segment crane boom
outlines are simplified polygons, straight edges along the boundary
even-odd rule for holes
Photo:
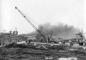
[[[46,43],[46,38],[45,37],[40,30],[38,30],[32,22],[21,12],[18,8],[18,7],[15,6],[15,8],[25,19],[28,23],[30,23],[33,28],[44,38],[44,39]]]

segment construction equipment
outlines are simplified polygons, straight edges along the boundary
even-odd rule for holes
[[[56,43],[52,44],[51,43],[49,44],[49,41],[51,37],[49,38],[48,36],[48,40],[43,33],[44,32],[42,32],[36,28],[34,24],[21,12],[18,8],[18,7],[15,6],[15,8],[25,19],[36,31],[44,38],[41,40],[45,41],[45,44],[39,43],[39,45],[42,44],[42,46],[47,45],[47,46],[50,45],[50,47],[52,47],[56,45],[57,46],[59,45],[57,43],[55,44]],[[82,39],[83,37],[81,33],[78,34]],[[70,40],[72,39],[67,39]],[[37,45],[37,42],[36,43]],[[69,41],[69,43],[70,43],[70,42]],[[35,44],[35,43],[34,42],[34,44]],[[56,47],[56,49],[57,49],[57,48]]]
[[[15,8],[25,19],[37,32],[42,36],[44,41],[47,42],[48,42],[43,34],[43,32],[42,32],[36,28],[34,24],[21,12],[16,5]]]

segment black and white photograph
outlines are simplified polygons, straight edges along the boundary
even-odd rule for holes
[[[84,0],[0,0],[0,60],[86,60],[86,1]]]

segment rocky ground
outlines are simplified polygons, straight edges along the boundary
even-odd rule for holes
[[[77,57],[78,59],[79,60],[86,60],[86,52],[84,51],[63,51],[59,50],[61,51],[53,50],[37,50],[25,48],[0,48],[0,60],[47,60],[47,57],[51,57],[51,60],[58,60],[58,58],[63,57]]]

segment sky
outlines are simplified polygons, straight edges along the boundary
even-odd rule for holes
[[[85,9],[86,5],[85,3],[86,1],[84,0],[0,0],[1,5],[0,6],[1,6],[0,19],[0,25],[1,23],[0,27],[1,25],[0,29],[1,27],[0,31],[2,31],[6,32],[12,30],[16,30],[16,28],[19,32],[20,33],[28,33],[34,31],[33,27],[24,19],[18,11],[13,8],[16,6],[27,16],[27,17],[37,28],[38,26],[38,25],[47,23],[51,23],[52,25],[60,23],[68,24],[69,25],[74,25],[72,26],[82,29],[85,33],[86,31],[86,17],[85,19],[86,15],[86,7]]]
[[[0,10],[0,29],[1,27],[1,8]],[[0,1],[0,8],[1,6],[1,0]]]

